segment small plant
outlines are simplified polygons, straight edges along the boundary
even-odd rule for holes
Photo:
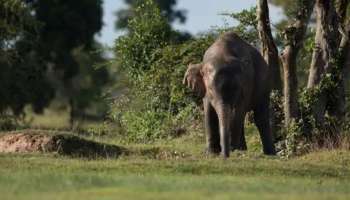
[[[285,138],[285,135],[283,131],[284,126],[283,122],[284,118],[283,105],[283,100],[282,95],[279,91],[275,90],[271,92],[270,99],[270,122],[273,135],[274,133],[275,142],[279,141]]]
[[[19,121],[18,117],[9,114],[3,113],[1,113],[0,116],[0,131],[5,131],[14,130],[19,127],[20,127],[19,122]]]

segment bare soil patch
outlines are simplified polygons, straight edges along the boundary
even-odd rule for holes
[[[48,133],[44,131],[36,131],[27,130],[23,131],[20,131],[4,133],[0,133],[0,153],[57,153],[61,155],[64,155],[76,157],[81,157],[96,158],[100,157],[107,158],[115,158],[122,154],[125,150],[119,146],[101,143],[85,139],[77,136],[61,133]]]

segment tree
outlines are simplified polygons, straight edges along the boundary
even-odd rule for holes
[[[257,13],[258,29],[259,37],[261,41],[261,48],[262,54],[268,64],[271,71],[272,87],[273,91],[274,90],[282,91],[282,84],[280,68],[280,62],[279,57],[278,50],[273,38],[271,28],[269,16],[269,10],[267,0],[258,0],[257,3]]]
[[[98,69],[103,75],[99,77],[103,80],[97,80],[93,68],[94,62],[103,61],[102,54],[91,56],[91,52],[96,51],[97,46],[94,37],[102,28],[102,0],[81,0],[77,1],[61,0],[52,1],[40,0],[31,0],[27,2],[33,6],[36,20],[43,24],[39,31],[40,38],[36,50],[39,55],[43,56],[46,65],[50,66],[51,80],[61,84],[56,84],[57,89],[67,98],[71,109],[71,122],[77,117],[77,113],[82,113],[85,108],[96,98],[91,89],[101,90],[102,85],[98,83],[106,83],[106,69]],[[91,83],[84,85],[79,82],[90,78],[92,80],[97,81],[98,84]],[[90,55],[89,62],[82,62],[82,58],[86,57],[86,55]],[[90,91],[90,95],[86,95],[86,91]],[[87,90],[87,86],[91,87]]]
[[[63,80],[68,80],[78,73],[78,66],[72,57],[71,52],[74,48],[82,46],[87,50],[90,48],[93,43],[95,34],[101,30],[102,26],[102,0],[81,0],[77,1],[61,0],[53,1],[39,0],[35,0],[32,2],[35,12],[35,18],[43,24],[43,26],[40,30],[40,43],[38,49],[40,54],[45,56],[46,61],[54,63],[56,69],[62,70],[63,76]]]
[[[170,23],[177,21],[181,23],[185,23],[186,19],[186,11],[184,10],[175,10],[175,5],[177,4],[177,0],[155,0],[155,2],[159,8],[161,12],[161,13],[168,21]],[[117,17],[116,26],[117,29],[126,29],[128,24],[128,21],[133,18],[135,14],[135,9],[144,1],[138,0],[124,0],[124,2],[128,5],[128,9],[122,9],[116,12]]]
[[[314,0],[302,0],[298,1],[298,5],[299,11],[293,20],[291,24],[287,26],[284,32],[285,42],[285,46],[281,56],[282,64],[284,71],[284,104],[285,124],[288,126],[290,122],[298,118],[298,89],[297,70],[297,66],[296,64],[298,53],[302,47],[309,20],[313,10],[314,4]]]
[[[338,121],[342,121],[345,113],[345,103],[344,66],[346,64],[349,48],[349,25],[346,19],[346,14],[349,2],[348,0],[338,0],[334,3],[330,1],[316,0],[316,6],[317,22],[316,27],[315,46],[311,63],[308,84],[308,88],[313,89],[319,89],[319,93],[313,108],[313,114],[318,125],[323,125],[325,113],[327,109],[330,115],[335,117]],[[327,77],[331,78],[331,81],[335,82],[335,87],[329,87],[333,84],[326,80]]]
[[[300,0],[295,8],[295,19],[292,15],[288,16],[290,23],[286,26],[283,33],[285,45],[281,57],[284,73],[284,105],[285,125],[289,126],[292,121],[296,122],[296,127],[300,129],[301,134],[310,138],[314,129],[316,133],[331,136],[334,140],[338,137],[332,137],[340,133],[341,124],[344,122],[346,98],[345,97],[345,85],[346,69],[349,65],[350,53],[350,20],[346,19],[349,8],[349,0],[318,0],[312,1]],[[309,44],[309,48],[314,52],[308,51],[308,54],[312,54],[310,61],[310,69],[307,87],[298,96],[297,62],[300,57],[297,53],[301,50],[305,51],[305,37],[307,32],[308,25],[315,22],[314,46]],[[258,15],[260,36],[264,48],[268,49],[268,45],[272,37],[269,33],[269,25],[266,13],[268,13],[267,0],[258,0]],[[316,11],[315,20],[310,22],[310,18],[313,12],[314,6]],[[313,31],[309,31],[308,35],[312,35]],[[308,37],[308,43],[312,38]],[[282,3],[276,0],[275,3]],[[309,57],[305,55],[302,57]]]
[[[298,89],[297,66],[297,62],[298,54],[303,45],[308,24],[314,5],[314,0],[300,0],[293,7],[297,8],[294,16],[290,18],[289,23],[283,32],[284,40],[284,45],[281,57],[282,64],[284,71],[284,87],[283,91],[284,97],[284,107],[285,125],[287,125],[294,120],[298,119]],[[259,24],[259,34],[262,42],[263,54],[269,65],[273,64],[275,67],[271,69],[278,69],[278,57],[277,59],[278,52],[272,36],[269,21],[267,0],[258,0],[258,7],[257,12]]]
[[[73,77],[72,82],[72,88],[68,91],[72,93],[68,95],[71,99],[71,124],[73,124],[74,120],[78,118],[81,119],[89,119],[94,120],[103,118],[107,111],[107,106],[103,98],[104,93],[103,92],[104,87],[106,87],[110,81],[110,75],[108,71],[104,65],[107,61],[102,54],[101,50],[99,50],[103,48],[97,43],[91,45],[91,51],[87,51],[82,47],[77,48],[73,50],[72,55],[74,59],[77,63],[79,67],[79,74]],[[95,110],[95,112],[89,114],[88,110]]]
[[[0,63],[1,67],[0,80],[0,112],[11,110],[13,114],[18,115],[22,113],[24,106],[28,104],[32,106],[35,112],[41,112],[54,96],[53,89],[49,83],[49,81],[45,75],[46,67],[43,63],[41,57],[32,49],[37,45],[39,24],[32,14],[32,8],[19,0],[0,0]]]
[[[2,67],[0,75],[0,96],[0,112],[10,110],[16,115],[23,113],[23,108],[27,105],[31,105],[34,111],[40,113],[51,101],[59,93],[69,100],[71,108],[71,119],[81,116],[86,108],[101,95],[102,89],[109,79],[107,69],[103,68],[95,69],[96,62],[105,62],[101,52],[95,53],[99,47],[94,38],[95,34],[102,28],[102,0],[81,0],[77,1],[59,0],[54,1],[38,0],[0,0],[0,63]]]

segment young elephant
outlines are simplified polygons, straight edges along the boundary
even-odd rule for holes
[[[206,51],[202,63],[198,64],[190,64],[184,77],[184,83],[194,90],[203,98],[205,117],[205,127],[207,135],[207,146],[209,153],[221,153],[225,158],[229,156],[231,150],[239,149],[246,150],[246,144],[244,134],[244,121],[246,113],[252,110],[254,113],[254,119],[259,131],[263,146],[264,154],[275,155],[275,149],[269,123],[269,97],[270,93],[269,72],[268,67],[261,55],[256,49],[241,39],[234,32],[229,32],[220,36],[210,48]]]

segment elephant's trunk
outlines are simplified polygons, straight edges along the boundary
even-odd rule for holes
[[[229,157],[230,152],[231,136],[232,123],[231,123],[233,118],[233,114],[231,106],[227,105],[220,105],[222,106],[218,106],[218,108],[216,110],[218,114],[219,121],[220,135],[220,139],[221,153],[225,159],[226,158]]]

